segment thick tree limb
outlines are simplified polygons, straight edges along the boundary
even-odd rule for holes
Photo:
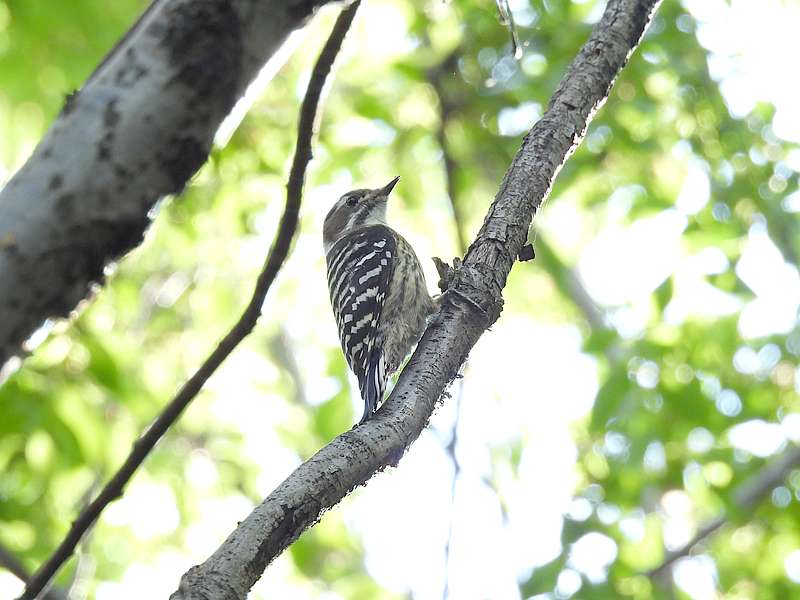
[[[21,344],[49,317],[67,316],[86,295],[92,283],[102,281],[104,265],[139,244],[149,223],[148,212],[162,195],[179,192],[193,173],[205,162],[217,127],[263,64],[324,0],[156,0],[78,92],[72,96],[29,160],[0,192],[0,366],[20,351]]]
[[[750,511],[775,488],[783,482],[791,471],[800,465],[800,447],[792,446],[781,455],[742,483],[733,493],[733,503],[736,508],[742,511]],[[728,522],[728,516],[724,513],[702,525],[693,538],[683,546],[667,554],[664,561],[645,575],[650,578],[660,576],[669,567],[678,560],[689,555],[696,545],[713,534]]]
[[[268,563],[354,488],[365,483],[377,472],[398,462],[408,446],[420,435],[436,404],[481,334],[499,317],[503,303],[501,291],[526,237],[533,214],[544,200],[559,169],[579,143],[592,116],[605,99],[615,79],[642,35],[659,0],[609,0],[605,13],[558,86],[542,119],[529,132],[505,177],[476,240],[472,244],[461,267],[457,269],[438,316],[430,324],[388,400],[372,419],[341,435],[300,466],[250,514],[206,562],[187,571],[171,600],[207,599],[242,600]],[[216,587],[198,593],[194,581],[215,581]]]
[[[342,11],[314,67],[300,111],[296,149],[288,180],[286,205],[275,240],[256,283],[252,297],[238,321],[147,430],[137,441],[125,462],[93,501],[89,503],[73,523],[65,538],[53,554],[30,580],[20,600],[29,600],[36,596],[70,557],[78,543],[109,503],[122,495],[124,487],[158,442],[202,388],[204,384],[241,341],[253,330],[260,315],[264,300],[287,256],[296,231],[305,175],[312,153],[311,146],[315,123],[324,85],[360,2],[356,0]]]

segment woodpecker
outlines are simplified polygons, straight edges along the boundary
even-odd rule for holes
[[[331,208],[324,222],[323,237],[330,297],[344,355],[359,384],[365,410],[359,424],[370,418],[383,398],[388,377],[395,372],[423,332],[427,317],[434,312],[434,302],[427,290],[425,279],[418,259],[411,245],[386,223],[387,198],[400,178],[396,177],[383,187],[376,189],[357,189],[344,194]]]

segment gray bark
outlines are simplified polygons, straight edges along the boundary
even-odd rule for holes
[[[441,311],[430,324],[390,397],[374,418],[339,436],[299,467],[248,516],[209,559],[185,573],[171,600],[243,600],[268,563],[355,487],[365,484],[375,473],[397,463],[409,445],[420,435],[434,408],[481,334],[499,318],[503,304],[502,293],[508,274],[525,242],[533,215],[544,200],[559,169],[580,142],[592,116],[606,98],[615,79],[642,35],[659,0],[609,0],[603,17],[561,81],[543,117],[526,136],[503,181],[481,229],[466,255],[463,265],[452,272]],[[396,517],[402,507],[386,507]]]
[[[93,282],[102,282],[104,265],[139,244],[149,223],[148,212],[163,195],[179,192],[190,177],[206,160],[217,127],[266,60],[325,0],[156,0],[138,23],[102,63],[81,90],[68,99],[62,111],[28,161],[0,192],[0,366],[20,351],[21,343],[48,318],[67,316],[88,293]]]

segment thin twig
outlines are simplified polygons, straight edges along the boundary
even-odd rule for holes
[[[522,58],[522,48],[519,42],[516,26],[513,15],[509,5],[508,0],[496,0],[498,10],[498,14],[501,24],[507,27],[510,36],[512,55],[514,58],[518,60]]]
[[[800,447],[793,446],[742,483],[733,493],[733,503],[739,510],[748,510],[754,508],[772,489],[781,484],[792,469],[800,465]],[[729,520],[725,512],[704,524],[692,539],[680,548],[670,552],[659,566],[647,572],[647,577],[654,577],[658,576],[679,559],[689,555],[695,546],[721,528]]]
[[[122,495],[124,487],[158,442],[202,388],[204,384],[241,341],[252,331],[260,315],[266,294],[287,257],[296,231],[306,169],[312,157],[311,145],[318,108],[325,83],[360,1],[356,0],[342,11],[314,67],[300,111],[296,149],[288,180],[286,206],[279,225],[276,237],[257,280],[251,299],[238,321],[223,338],[201,366],[190,378],[142,436],[137,441],[124,463],[95,499],[82,511],[57,549],[30,580],[19,600],[33,600],[73,553],[77,544],[110,502]]]

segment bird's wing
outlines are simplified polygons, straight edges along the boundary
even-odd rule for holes
[[[384,226],[372,226],[357,230],[338,241],[328,253],[328,277],[330,297],[339,330],[343,351],[350,367],[358,378],[360,390],[365,403],[365,410],[362,422],[368,418],[382,399],[386,382],[385,362],[382,351],[376,344],[376,335],[389,283],[394,267],[396,256],[396,240],[391,230]]]

